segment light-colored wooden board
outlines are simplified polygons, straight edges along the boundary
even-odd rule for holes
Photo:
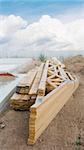
[[[57,86],[53,83],[53,81],[52,83],[50,79],[47,79],[47,84],[48,84],[52,87],[53,87],[54,90]]]
[[[58,65],[62,68],[66,68],[64,64],[59,61],[56,57],[54,57],[50,60],[53,64]]]
[[[59,112],[59,108],[62,108],[63,104],[65,104],[65,101],[68,96],[68,94],[69,96],[71,92],[72,94],[72,91],[73,87],[67,89],[66,87],[66,91],[67,91],[63,96],[64,91],[62,91],[62,94],[60,98],[58,97],[59,98],[55,98],[54,102],[52,99],[53,102],[49,104],[48,104],[45,105],[43,111],[40,115],[36,117],[35,124],[34,126],[32,123],[32,116],[31,119],[30,131],[34,132],[38,132],[36,131],[39,130],[42,126],[45,122],[46,124],[46,121],[49,117],[50,119],[50,117],[54,111],[55,113],[58,112]],[[37,116],[38,114],[38,109],[37,111]],[[46,109],[46,105],[48,106]],[[45,117],[42,117],[43,116]]]
[[[48,69],[49,61],[47,61],[44,67],[44,68],[41,80],[40,79],[40,83],[38,89],[38,95],[40,96],[44,96],[45,94],[46,87],[47,73]]]
[[[34,69],[30,70],[27,74],[19,83],[20,86],[30,86],[33,81],[33,79],[34,79],[37,72],[37,67]]]
[[[66,95],[62,98],[62,102],[61,105],[59,104],[58,105],[56,104],[56,106],[55,107],[53,106],[54,107],[51,114],[49,114],[45,117],[45,120],[42,120],[42,122],[40,123],[40,122],[39,123],[40,123],[40,128],[37,131],[34,132],[34,131],[30,130],[30,132],[32,132],[30,139],[32,139],[32,140],[36,141],[37,139],[45,129],[45,127],[47,127],[51,121],[53,120],[53,118],[56,116],[56,114],[58,113],[63,106],[66,103],[67,99],[69,99],[69,98],[71,95],[70,95],[70,92],[68,93],[68,95]],[[41,121],[41,119],[39,121]],[[68,98],[66,99],[66,98]],[[58,106],[56,107],[56,106]],[[41,124],[41,123],[43,123]],[[72,94],[72,93],[71,93]],[[64,103],[64,104],[63,103]],[[50,113],[50,112],[49,112]],[[49,116],[48,116],[49,115]],[[36,126],[37,127],[37,126]]]
[[[30,88],[35,78],[37,71],[37,66],[36,68],[29,71],[25,77],[21,80],[17,86],[16,91],[17,93],[22,94],[28,94]]]
[[[40,81],[42,74],[44,66],[44,63],[42,63],[38,69],[38,71],[34,81],[29,92],[29,95],[32,95],[37,94],[38,89]]]
[[[30,106],[35,103],[35,100],[31,100],[29,96],[30,95],[25,95],[14,93],[10,100],[10,107],[16,110],[29,110]]]
[[[62,68],[58,66],[58,67],[60,74],[64,80],[68,80],[68,75],[67,77],[66,73],[63,68]]]
[[[70,82],[70,85],[69,83],[67,88],[65,85],[66,89],[66,91],[63,86],[62,89],[63,87],[62,92],[64,92],[64,93],[60,95],[60,93],[58,94],[58,92],[55,94],[58,95],[59,95],[57,99],[56,101],[56,97],[51,95],[49,98],[46,96],[48,99],[49,100],[44,100],[44,104],[42,100],[42,104],[39,105],[41,106],[37,106],[37,111],[36,115],[37,115],[36,117],[34,113],[33,116],[34,118],[35,116],[35,121],[32,125],[32,121],[30,121],[30,131],[28,132],[30,132],[29,136],[30,134],[28,141],[29,144],[33,144],[45,129],[49,124],[55,116],[60,110],[67,101],[72,94],[74,90],[75,87],[73,82]],[[48,104],[50,100],[50,103],[51,101],[50,106],[46,103],[48,102]],[[41,115],[45,116],[42,119]],[[32,110],[33,106],[31,106],[31,108]],[[45,105],[44,109],[43,106],[43,105]],[[31,120],[32,120],[32,116],[30,115],[31,116]],[[54,94],[56,93],[51,92]],[[35,103],[34,105],[35,108]],[[75,84],[77,84],[76,82]],[[48,109],[47,107],[48,105]],[[51,110],[50,108],[51,106]],[[34,119],[33,120],[34,122]]]

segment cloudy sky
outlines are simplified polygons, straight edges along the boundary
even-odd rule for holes
[[[24,54],[22,53],[26,54],[29,52],[36,51],[36,52],[40,50],[42,51],[47,50],[45,51],[50,51],[69,50],[67,51],[74,50],[72,51],[80,50],[78,51],[84,50],[84,0],[12,0],[14,1],[8,0],[0,0],[0,56],[9,55],[19,55],[19,53]]]

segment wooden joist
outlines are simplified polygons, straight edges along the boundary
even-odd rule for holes
[[[38,89],[38,95],[40,96],[44,96],[45,94],[46,87],[47,73],[48,69],[49,61],[47,61],[44,67],[44,68],[41,80],[40,79],[40,83]]]
[[[39,68],[36,76],[32,86],[29,92],[29,95],[37,95],[39,85],[42,74],[44,65],[44,63],[42,63]]]
[[[64,69],[65,68],[66,68],[64,64],[59,61],[56,57],[52,58],[51,60],[53,63],[54,64],[58,66],[59,66]]]
[[[63,68],[62,68],[58,66],[59,71],[60,75],[64,80],[68,80],[68,77],[66,73]]]
[[[47,84],[48,84],[52,87],[53,87],[54,90],[56,87],[54,83],[49,79],[47,79]]]

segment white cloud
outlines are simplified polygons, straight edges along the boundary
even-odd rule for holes
[[[28,24],[28,22],[19,16],[9,15],[11,16],[0,16],[0,54],[2,54],[2,56],[6,54],[7,55],[11,55],[11,56],[15,55],[19,55],[23,53],[25,54],[33,50],[37,51],[42,50],[55,50],[53,51],[60,50],[84,50],[84,19],[80,19],[67,23],[62,23],[59,19],[50,17],[51,16],[46,15],[42,16],[38,21],[31,24]]]
[[[15,33],[19,30],[26,26],[27,24],[26,20],[25,22],[20,16],[9,15],[11,16],[0,16],[0,42],[4,41],[3,42],[9,41],[7,40],[10,39],[13,35]]]

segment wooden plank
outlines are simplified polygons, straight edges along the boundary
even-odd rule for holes
[[[29,110],[30,106],[35,103],[35,99],[31,100],[29,96],[30,95],[25,95],[14,93],[10,100],[10,107],[16,110]]]
[[[67,81],[64,82],[60,87],[55,88],[53,91],[48,94],[43,99],[41,104],[41,107],[42,109],[40,109],[40,111],[43,110],[43,108],[44,106],[42,104],[44,104],[44,103],[48,103],[49,102],[50,105],[50,102],[48,100],[51,99],[51,97],[53,97],[53,95],[56,95],[56,97],[62,94],[61,93],[62,91],[65,91],[65,88],[66,88],[66,83],[67,83]],[[30,110],[32,110],[33,108],[36,108],[37,109],[38,106],[38,110],[40,108],[40,105],[38,105],[35,103],[34,105],[31,106]],[[50,100],[52,104],[52,100]],[[54,101],[54,98],[53,101]],[[48,102],[47,101],[48,101]],[[35,104],[36,104],[36,105]],[[47,106],[46,106],[47,107]]]
[[[53,64],[59,65],[61,68],[65,68],[65,65],[59,61],[56,57],[53,57],[51,61],[53,62]]]
[[[35,122],[34,119],[32,120],[31,121],[32,117],[30,114],[31,119],[30,120],[30,125],[29,136],[28,143],[30,144],[34,144],[37,139],[49,124],[56,115],[67,101],[72,94],[74,90],[74,82],[72,82],[70,81],[66,86],[65,84],[66,89],[65,91],[64,86],[61,87],[63,94],[62,92],[60,96],[60,92],[59,95],[58,92],[52,91],[52,95],[50,92],[49,96],[47,96],[43,99],[46,99],[42,101],[42,105],[41,103],[40,105],[35,107],[35,103],[34,105],[34,108],[33,107],[32,105],[31,109],[32,107],[33,109],[35,108],[36,108],[36,112],[38,113],[34,114],[33,112],[33,117],[35,117]],[[59,87],[58,90],[60,89]],[[56,96],[58,95],[58,97]],[[56,98],[57,97],[57,100]],[[43,116],[45,117],[42,117]]]
[[[58,74],[58,70],[57,70],[55,65],[52,67],[54,67],[54,71],[57,76]]]
[[[54,82],[63,82],[65,80],[58,78],[51,78],[51,81]]]
[[[62,68],[58,66],[58,67],[60,74],[64,80],[68,80],[68,77],[65,72]]]
[[[70,80],[74,80],[74,78],[67,70],[66,73],[68,76]]]
[[[40,105],[38,108],[38,103],[36,106],[35,104],[31,107],[31,111],[32,113],[32,108],[36,108],[37,116],[35,122],[35,128],[36,132],[40,127],[41,125],[44,121],[42,120],[46,120],[46,117],[50,116],[51,112],[52,114],[52,109],[55,108],[57,109],[58,105],[59,104],[60,104],[59,100],[60,101],[59,97],[61,93],[62,95],[66,88],[67,90],[67,87],[66,87],[63,89],[62,89],[58,95],[59,96],[56,95],[56,97],[54,97],[54,100],[53,98],[54,94],[53,96],[49,98],[47,102],[46,100],[46,103],[42,103],[42,104],[43,105],[39,104]],[[36,113],[35,115],[34,112],[32,116],[30,115],[31,120],[35,117]],[[41,116],[45,115],[44,116],[44,117]],[[46,124],[46,121],[45,122]],[[32,125],[31,126],[32,128]]]
[[[17,100],[17,101],[21,98],[21,94],[14,93],[11,98],[11,102],[13,100]]]
[[[50,76],[54,74],[54,72],[49,69],[48,68],[48,73]]]
[[[20,94],[28,94],[30,88],[35,78],[37,72],[37,68],[30,70],[27,74],[19,83],[16,89],[16,92]]]
[[[32,108],[37,107],[39,107],[37,106],[41,104],[44,97],[42,96],[37,96],[35,103],[32,107]],[[31,111],[31,108],[30,109]]]
[[[57,102],[53,104],[50,110],[49,112],[49,110],[43,114],[45,116],[43,117],[41,116],[37,119],[36,117],[35,124],[33,127],[31,123],[31,126],[30,131],[29,131],[31,135],[32,140],[34,137],[35,139],[35,140],[39,137],[39,133],[40,135],[42,131],[43,133],[43,129],[44,131],[46,126],[47,128],[47,126],[53,119],[52,115],[55,114],[56,115],[62,108],[67,101],[67,98],[68,100],[71,95],[70,94],[72,94],[72,90],[71,93],[69,92],[71,91],[67,91],[67,92],[64,96],[63,94],[62,102],[60,100],[60,102]],[[61,100],[61,98],[59,99]],[[61,102],[61,104],[59,103]]]
[[[64,91],[61,92],[61,95],[59,99],[59,97],[55,98],[54,97],[54,101],[52,96],[52,101],[49,102],[51,103],[48,103],[43,106],[42,105],[42,109],[40,104],[39,111],[37,107],[37,112],[36,123],[35,121],[36,125],[36,130],[35,128],[36,131],[40,128],[42,123],[45,122],[46,122],[46,117],[50,116],[52,114],[52,110],[55,109],[55,112],[58,108],[58,105],[59,107],[62,103],[60,105],[60,99],[63,98],[65,99],[66,95],[68,95],[70,91],[72,91],[72,89],[69,89],[72,88],[73,88],[73,86],[69,88],[67,90],[67,86],[66,88],[67,92],[63,95]],[[42,119],[43,114],[45,114],[43,118]],[[46,106],[47,104],[47,108]],[[40,110],[41,108],[41,112]]]
[[[53,81],[52,83],[50,79],[47,79],[47,83],[52,87],[53,87],[54,90],[57,86],[53,83]]]
[[[46,87],[47,73],[48,69],[49,61],[47,61],[44,67],[44,68],[41,80],[40,79],[40,83],[38,89],[38,95],[40,96],[44,96],[45,94]]]
[[[62,76],[58,75],[53,72],[52,73],[51,75],[50,73],[48,79],[57,78],[55,77],[62,79],[63,80]],[[48,70],[48,73],[52,72]]]
[[[42,119],[39,120],[38,123],[40,123],[39,127],[40,126],[40,128],[36,131],[35,130],[30,130],[30,132],[32,133],[30,138],[31,140],[34,140],[34,143],[37,139],[45,129],[45,127],[47,127],[49,124],[53,119],[63,106],[66,103],[67,99],[69,99],[71,95],[70,94],[72,94],[72,92],[70,93],[70,90],[69,93],[66,94],[65,96],[62,98],[62,103],[61,103],[61,106],[60,103],[59,104],[53,105],[54,108],[52,109],[51,113],[49,112],[49,114],[48,115],[44,115],[45,118],[43,118],[43,120]],[[66,97],[68,98],[66,99]],[[48,115],[50,115],[48,116]],[[40,118],[41,118],[41,117]],[[40,122],[41,121],[41,122]]]
[[[39,68],[36,76],[32,86],[29,92],[29,95],[37,95],[37,93],[40,81],[42,75],[44,64],[45,63],[42,63]]]

